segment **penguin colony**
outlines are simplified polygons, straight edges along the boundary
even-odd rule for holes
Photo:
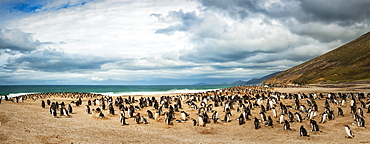
[[[299,93],[295,94],[275,92],[270,88],[266,88],[257,86],[238,86],[225,89],[201,93],[185,94],[174,96],[148,97],[114,97],[88,93],[53,93],[31,94],[20,96],[13,102],[18,102],[18,100],[30,99],[34,100],[41,99],[41,108],[49,107],[50,113],[53,117],[70,117],[73,112],[72,103],[76,107],[83,105],[82,99],[87,100],[86,106],[86,114],[94,115],[99,118],[105,118],[105,114],[114,115],[119,115],[119,121],[122,126],[129,125],[125,119],[134,119],[135,124],[148,124],[157,122],[169,125],[179,124],[187,122],[191,122],[193,126],[205,127],[210,124],[229,123],[237,120],[239,125],[253,125],[256,130],[263,128],[281,128],[292,133],[298,130],[300,136],[309,136],[322,131],[320,130],[320,126],[335,120],[335,117],[349,117],[353,119],[352,126],[366,128],[364,113],[370,113],[370,95],[363,93],[335,93],[321,94],[311,93],[307,95],[304,93]],[[51,102],[48,98],[54,96],[65,98],[79,99],[67,105],[63,102]],[[345,130],[343,134],[345,138],[354,138],[355,136],[348,124],[343,124]],[[195,111],[197,115],[190,115],[186,112],[184,106],[189,111]],[[220,107],[223,111],[217,111],[212,108]],[[304,123],[309,124],[310,128],[304,128]],[[285,101],[289,101],[294,105],[288,105]],[[318,100],[324,100],[324,103],[317,103]],[[319,114],[319,109],[325,110]],[[342,110],[349,111],[347,114]],[[236,118],[231,118],[234,114]],[[294,125],[294,128],[290,127]]]

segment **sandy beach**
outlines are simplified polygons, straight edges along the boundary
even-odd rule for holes
[[[278,118],[273,118],[273,127],[265,126],[265,122],[261,122],[261,129],[255,129],[253,122],[254,117],[261,119],[259,114],[261,107],[253,107],[251,119],[241,126],[237,119],[241,113],[237,111],[238,106],[238,102],[233,103],[234,109],[231,109],[231,122],[207,123],[205,127],[197,126],[193,126],[192,118],[198,120],[198,110],[194,110],[187,105],[185,100],[181,100],[183,108],[179,111],[186,111],[189,115],[188,121],[179,123],[175,121],[180,118],[180,112],[175,112],[174,116],[173,125],[167,125],[164,121],[164,116],[161,116],[159,121],[146,118],[149,124],[136,124],[133,118],[128,118],[125,122],[129,125],[121,125],[119,119],[119,112],[118,107],[114,106],[115,110],[115,115],[110,115],[108,110],[102,110],[106,117],[100,118],[97,113],[87,114],[84,108],[88,101],[96,98],[82,98],[82,106],[77,106],[70,102],[79,100],[76,98],[64,98],[57,95],[47,98],[27,99],[22,102],[17,103],[3,100],[0,106],[0,143],[370,143],[370,132],[368,128],[358,127],[350,111],[350,100],[348,97],[343,106],[330,103],[330,109],[335,111],[335,120],[328,120],[324,123],[319,123],[322,114],[325,110],[324,105],[325,98],[315,99],[318,106],[317,116],[314,118],[318,123],[321,132],[312,132],[309,119],[304,119],[302,123],[295,122],[290,124],[292,130],[283,130],[283,125],[278,123]],[[290,93],[295,94],[299,93],[308,95],[311,93],[321,93],[326,97],[329,92],[336,93],[365,93],[365,98],[360,100],[366,103],[370,90],[367,85],[357,85],[357,86],[334,88],[312,86],[301,88],[282,88],[266,89],[263,91],[276,92],[280,92],[284,95]],[[58,110],[58,117],[56,118],[51,115],[49,111],[50,106],[48,105],[44,108],[41,107],[41,101],[49,100],[53,102],[64,102],[66,105],[71,104],[73,108],[73,112],[70,117],[60,116]],[[345,139],[346,134],[343,125],[349,125],[355,136],[354,139]],[[155,111],[153,107],[146,107],[139,110],[135,111],[134,116],[138,113],[145,117],[148,117],[146,110]],[[307,129],[309,137],[303,137],[299,135],[299,128],[302,124]],[[214,105],[213,110],[219,112],[218,117],[222,120],[225,114],[223,111],[223,106],[215,107]],[[370,113],[366,113],[368,108],[362,108],[364,112],[364,118],[368,127],[370,118]],[[294,100],[290,99],[281,99],[282,104],[294,106]],[[233,91],[229,90],[228,93],[220,93],[223,95],[238,95],[240,91]],[[141,97],[155,97],[158,101],[162,95],[154,95],[150,96],[135,96],[136,101]],[[337,107],[342,107],[345,116],[337,116]],[[300,100],[300,104],[308,107],[306,102],[307,98]],[[261,94],[264,92],[260,91],[250,95],[253,98],[257,94]],[[293,108],[287,110],[293,113],[300,111]],[[266,111],[266,116],[272,116],[272,111]],[[246,87],[239,89],[247,91],[252,88]],[[167,96],[180,96],[184,94],[172,94]],[[212,117],[212,112],[207,112],[208,116]],[[91,105],[92,110],[99,107]],[[262,104],[266,105],[268,101],[264,100]],[[357,107],[360,107],[360,101],[357,101]],[[200,102],[194,102],[194,103],[200,107]],[[302,117],[306,117],[306,113],[301,113]],[[276,109],[280,114],[280,111],[277,104]],[[213,104],[213,101],[208,101],[208,104]],[[250,102],[255,103],[254,98]],[[138,102],[132,105],[137,106]],[[284,117],[288,120],[288,115]],[[163,111],[169,111],[164,108]]]

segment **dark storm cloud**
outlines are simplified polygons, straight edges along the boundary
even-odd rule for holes
[[[25,33],[20,30],[16,29],[0,29],[0,49],[8,49],[14,51],[18,51],[23,52],[32,51],[36,49],[41,44],[39,40],[34,40],[31,33]]]
[[[8,69],[16,69],[20,68],[23,69],[27,69],[39,71],[54,72],[80,72],[86,70],[100,69],[102,65],[111,61],[100,57],[92,56],[70,54],[70,55],[63,53],[65,52],[58,51],[54,49],[47,49],[40,51],[35,51],[29,54],[25,54],[18,58],[9,58],[5,68]]]
[[[230,1],[224,0],[197,0],[207,9],[211,8],[212,9],[219,9],[221,10],[228,15],[233,18],[238,19],[240,18],[243,19],[247,17],[256,13],[264,12],[265,10],[259,5],[266,1],[264,0],[234,0]]]
[[[353,24],[357,22],[363,22],[367,21],[370,17],[370,1],[368,0],[337,0],[333,1],[325,0],[327,1],[317,0],[301,0],[301,6],[304,12],[305,12],[309,15],[312,16],[313,20],[321,21],[329,23],[336,22],[337,22],[342,25],[349,25]]]

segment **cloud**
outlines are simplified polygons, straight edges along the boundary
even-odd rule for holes
[[[102,81],[106,80],[106,79],[99,77],[91,77],[90,80],[95,81]]]
[[[196,24],[201,23],[202,20],[198,18],[196,13],[195,11],[189,12],[184,12],[182,9],[178,11],[169,11],[167,16],[164,17],[160,14],[153,14],[149,15],[152,16],[157,17],[159,21],[167,23],[176,23],[169,26],[170,27],[163,28],[156,30],[156,33],[171,34],[176,31],[187,31],[194,25],[198,25]]]
[[[83,55],[71,54],[67,54],[62,51],[59,51],[55,49],[47,49],[43,50],[39,50],[32,52],[28,54],[21,55],[20,57],[13,57],[8,59],[8,63],[4,69],[24,69],[40,71],[51,72],[80,72],[83,70],[96,70],[101,68],[101,65],[111,61],[111,60],[100,57],[94,56]]]
[[[27,52],[35,50],[39,45],[40,47],[40,41],[38,40],[34,40],[33,35],[34,34],[29,33],[25,33],[22,31],[18,29],[0,29],[0,49],[8,49],[14,51]]]

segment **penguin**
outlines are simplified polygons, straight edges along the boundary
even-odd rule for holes
[[[279,124],[283,124],[284,120],[284,115],[282,113],[279,118]]]
[[[300,112],[303,113],[307,113],[307,110],[305,105],[301,105],[300,108],[301,109]]]
[[[45,103],[43,99],[41,102],[42,109],[43,108],[45,108]],[[0,99],[1,99],[1,98],[0,97]]]
[[[134,117],[134,121],[138,124],[142,123],[141,122],[141,118],[140,113],[136,113],[138,114]]]
[[[150,110],[147,110],[148,118],[153,119],[154,119],[153,114]]]
[[[88,100],[88,105],[91,106],[91,100]]]
[[[55,107],[56,106],[53,107],[50,109],[53,116],[55,119],[57,116],[57,111]]]
[[[310,120],[310,124],[312,128],[311,132],[312,131],[320,131],[319,128],[319,127],[316,121],[314,120]]]
[[[273,127],[273,122],[271,116],[268,116],[268,119],[266,124],[264,125],[269,126]]]
[[[90,108],[89,105],[86,105],[86,110],[87,114],[91,114]]]
[[[156,111],[154,115],[154,119],[157,121],[159,121],[159,117],[160,117],[159,111]]]
[[[288,112],[288,118],[290,123],[294,123],[295,121],[294,120],[294,116],[289,110]]]
[[[298,123],[302,123],[302,119],[301,115],[297,112],[295,112],[295,113],[297,120]]]
[[[165,118],[165,123],[168,125],[173,125],[173,123],[171,121],[172,117],[167,113],[166,114],[167,116]]]
[[[200,126],[204,127],[205,126],[204,117],[202,115],[198,115],[198,119],[199,125]]]
[[[338,116],[344,116],[343,111],[339,106],[338,109]]]
[[[50,105],[51,103],[52,102],[48,99],[47,101],[47,105]]]
[[[366,128],[365,125],[365,119],[364,121],[363,117],[358,117],[357,119],[357,123],[359,127],[363,127]]]
[[[322,117],[320,123],[325,123],[328,116],[328,115],[325,111],[322,115]]]
[[[348,125],[344,125],[345,127],[345,131],[347,135],[347,136],[344,137],[346,138],[350,138],[352,139],[356,136],[354,136],[352,131],[351,131],[349,126]]]
[[[100,118],[104,118],[105,117],[103,113],[101,111],[99,115]]]
[[[109,114],[114,115],[115,114],[114,109],[115,108],[111,105],[109,105]]]
[[[216,111],[212,114],[212,118],[214,123],[218,123],[219,118],[217,118],[218,116],[218,112]]]
[[[254,122],[254,127],[255,129],[259,129],[260,127],[260,123],[258,119],[256,118],[258,117],[253,118],[255,119]]]
[[[69,103],[68,106],[68,111],[71,115],[73,111],[73,110],[71,105]]]
[[[284,124],[283,129],[286,130],[291,130],[290,125],[290,123],[286,120],[284,120]]]
[[[360,107],[356,108],[358,109],[357,113],[360,117],[364,117],[362,108]]]
[[[261,112],[260,113],[262,123],[263,122],[267,121],[266,118],[266,117],[265,113]]]
[[[241,125],[245,124],[245,122],[243,114],[240,114],[239,119],[238,117],[239,123],[239,125]]]
[[[198,124],[196,120],[195,119],[191,119],[193,120],[193,126],[198,126]]]
[[[224,120],[222,121],[226,122],[230,122],[230,115],[232,114],[226,113],[224,117]]]
[[[64,107],[63,106],[60,110],[61,115],[60,113],[60,115],[69,116],[67,109]]]
[[[273,117],[276,118],[277,118],[277,112],[275,108],[273,107],[272,106],[271,110],[273,114]]]
[[[368,113],[370,113],[370,105],[368,105],[367,112]]]
[[[307,130],[305,129],[303,125],[301,125],[300,130],[300,136],[305,136],[309,137],[308,133],[307,135]]]
[[[185,111],[181,111],[181,120],[186,121],[188,119],[185,119],[189,116],[188,115]]]
[[[121,113],[120,115],[120,119],[121,125],[127,125],[127,124],[125,120],[126,119],[124,115]]]
[[[141,116],[141,119],[142,123],[147,124],[148,124],[147,120],[143,117],[145,116]]]

